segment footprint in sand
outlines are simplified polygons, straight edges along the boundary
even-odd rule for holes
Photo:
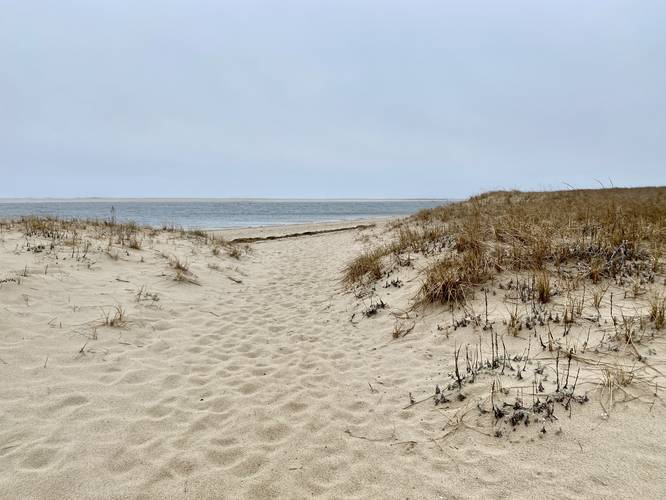
[[[58,450],[54,448],[39,447],[29,452],[21,464],[21,468],[34,470],[46,468],[54,461],[57,455]]]

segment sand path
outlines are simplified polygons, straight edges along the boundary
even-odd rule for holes
[[[410,391],[422,396],[447,375],[453,340],[437,336],[428,320],[420,321],[413,334],[394,342],[389,334],[395,320],[386,312],[354,324],[349,319],[361,310],[354,296],[341,294],[338,282],[340,268],[361,246],[358,231],[256,243],[253,252],[238,262],[226,258],[216,270],[207,267],[214,257],[173,238],[117,260],[100,260],[93,270],[72,261],[51,262],[49,274],[37,273],[48,262],[44,255],[15,252],[19,235],[4,235],[2,261],[8,269],[33,269],[21,285],[0,287],[0,402],[0,498],[302,498],[322,495],[331,498],[420,498],[542,496],[581,497],[631,494],[636,489],[657,496],[666,492],[662,475],[666,445],[660,422],[664,411],[626,407],[609,421],[571,419],[562,435],[534,439],[534,432],[500,440],[467,429],[438,441],[447,420],[445,412],[421,405],[403,412]],[[202,286],[174,283],[156,249],[186,256]],[[114,304],[125,304],[128,322],[120,328],[98,325],[101,307],[109,311]],[[160,301],[137,301],[133,298],[141,285],[159,294]],[[580,410],[594,415],[598,407]]]

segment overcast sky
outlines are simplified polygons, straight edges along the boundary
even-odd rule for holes
[[[387,197],[460,197],[495,188],[565,188],[563,182],[579,187],[605,185],[666,185],[666,1],[400,1],[176,1],[118,0],[56,1],[0,0],[0,197],[138,196]]]

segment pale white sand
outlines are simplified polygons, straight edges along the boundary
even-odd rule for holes
[[[20,284],[9,282],[0,285],[0,498],[442,498],[515,498],[666,497],[666,423],[663,404],[644,395],[636,401],[616,404],[608,417],[596,400],[574,408],[571,419],[562,410],[543,436],[534,425],[493,438],[489,415],[478,415],[472,428],[462,427],[444,438],[452,411],[427,402],[405,410],[410,392],[417,401],[432,394],[435,385],[450,382],[453,348],[483,335],[478,329],[436,329],[451,322],[450,312],[438,310],[415,316],[415,330],[397,341],[390,336],[397,319],[390,313],[407,306],[419,283],[417,270],[406,268],[397,272],[405,287],[377,290],[392,309],[363,319],[364,301],[340,292],[340,270],[381,228],[368,229],[254,243],[252,252],[237,260],[223,254],[214,257],[209,246],[164,233],[144,239],[142,250],[121,249],[118,261],[105,254],[106,241],[96,239],[84,260],[65,245],[39,253],[26,252],[26,238],[14,229],[0,234],[0,278],[20,277]],[[162,254],[178,256],[189,263],[201,286],[173,281],[174,271]],[[126,323],[118,327],[102,326],[104,315],[118,304],[126,310]],[[652,365],[664,370],[664,339],[654,339]],[[507,339],[507,348],[524,350],[526,337]],[[276,232],[272,229],[228,232],[233,237]],[[160,299],[135,299],[141,286]],[[472,386],[467,398],[476,397]]]

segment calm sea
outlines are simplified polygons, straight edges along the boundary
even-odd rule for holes
[[[446,200],[327,200],[305,201],[283,200],[98,200],[32,201],[0,200],[0,219],[9,219],[27,215],[50,216],[69,218],[110,219],[114,214],[117,221],[133,221],[138,224],[159,227],[165,225],[187,228],[213,229],[320,222],[399,216],[411,214],[421,209],[434,207],[447,202]]]

